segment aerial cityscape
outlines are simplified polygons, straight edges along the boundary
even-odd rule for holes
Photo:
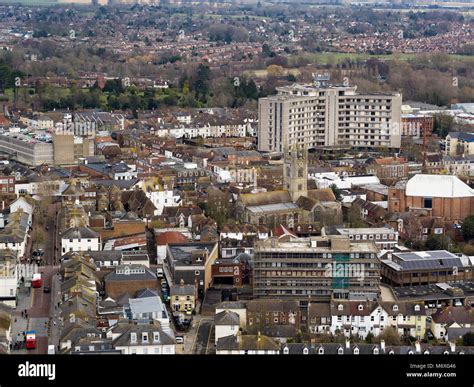
[[[474,355],[474,3],[470,1],[252,1],[25,0],[17,2],[1,0],[0,15],[0,355],[26,355],[32,362],[36,355],[220,355],[224,354],[303,355]],[[446,383],[457,376],[446,369],[440,377]],[[20,376],[34,376],[31,368],[18,371]]]

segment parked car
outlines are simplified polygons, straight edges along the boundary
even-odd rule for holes
[[[44,286],[43,291],[45,293],[50,293],[51,291],[50,287],[46,286]]]
[[[179,344],[184,344],[184,337],[182,336],[176,336],[175,339],[176,339],[176,343]]]

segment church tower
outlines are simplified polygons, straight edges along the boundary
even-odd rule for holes
[[[292,201],[296,202],[300,196],[307,196],[308,165],[308,152],[306,148],[302,148],[295,144],[290,149],[286,148],[284,156],[284,188],[289,191]]]

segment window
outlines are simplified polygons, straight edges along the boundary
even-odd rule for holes
[[[432,198],[426,197],[427,198],[423,198],[423,207],[426,208],[431,209],[432,207]]]
[[[136,343],[137,341],[137,334],[134,332],[133,331],[130,335],[130,339],[131,343]]]
[[[338,350],[338,354],[341,355],[344,353],[344,350],[341,346]]]

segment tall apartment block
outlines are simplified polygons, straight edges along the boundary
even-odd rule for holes
[[[382,148],[399,149],[401,142],[401,113],[402,97],[400,93],[384,94],[356,94],[356,86],[337,86],[328,84],[329,77],[318,77],[313,84],[298,84],[277,88],[277,94],[259,99],[258,151],[283,153],[285,145],[290,147],[296,144],[308,148],[316,149],[345,147],[364,148]]]
[[[254,258],[253,285],[255,298],[297,299],[302,303],[310,301],[327,301],[331,299],[346,299],[369,300],[376,299],[379,294],[380,274],[380,262],[377,256],[378,249],[373,241],[367,241],[356,243],[347,236],[326,236],[307,238],[294,238],[290,236],[268,238],[267,240],[256,242],[254,249]]]

